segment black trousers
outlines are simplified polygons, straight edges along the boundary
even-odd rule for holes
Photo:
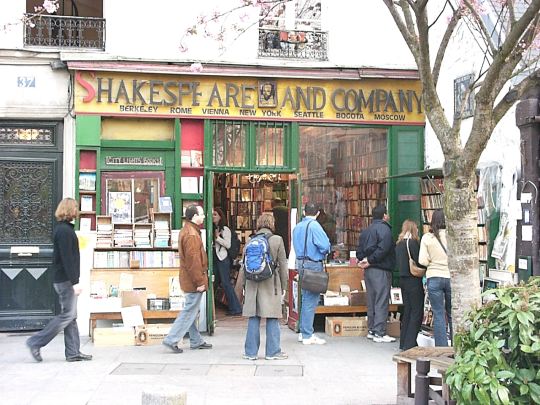
[[[420,332],[423,317],[424,295],[424,290],[421,278],[410,276],[412,277],[400,277],[400,285],[403,297],[404,311],[401,325],[400,340],[400,349],[407,350],[413,347],[417,346],[417,337],[419,330]]]

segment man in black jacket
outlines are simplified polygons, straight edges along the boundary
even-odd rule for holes
[[[391,227],[388,222],[389,218],[385,205],[377,205],[372,212],[373,220],[370,226],[361,232],[356,255],[359,261],[359,266],[364,269],[364,278],[367,291],[368,339],[372,339],[378,343],[387,343],[395,341],[395,338],[386,335],[386,326],[392,278],[392,272],[395,266],[395,246],[392,236]]]

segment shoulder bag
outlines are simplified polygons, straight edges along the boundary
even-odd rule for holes
[[[311,220],[306,227],[304,250],[302,262],[301,283],[301,289],[304,289],[314,293],[326,293],[328,286],[329,276],[326,270],[325,264],[323,264],[324,268],[323,271],[316,271],[303,268],[306,256],[308,231]]]
[[[425,276],[426,270],[418,266],[414,260],[412,259],[409,247],[409,240],[411,239],[407,239],[406,244],[407,249],[409,258],[409,269],[411,274],[415,277],[421,278]]]

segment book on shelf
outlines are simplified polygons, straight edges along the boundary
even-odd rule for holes
[[[181,193],[188,194],[195,194],[199,193],[199,179],[198,177],[190,176],[182,176],[180,182],[181,180]]]
[[[79,174],[79,190],[91,191],[95,191],[96,189],[96,173],[90,173],[84,172]]]
[[[89,212],[93,211],[93,197],[88,195],[83,195],[80,197],[80,201],[81,211],[84,212]]]
[[[163,197],[159,197],[159,212],[164,213],[172,213],[173,211],[172,200],[170,196],[161,196]]]
[[[191,165],[191,154],[189,150],[182,150],[181,153],[181,166],[186,167],[192,166]]]
[[[81,217],[80,220],[79,225],[81,233],[82,232],[90,232],[91,230],[91,218],[85,217]]]
[[[194,167],[202,167],[203,165],[203,155],[201,150],[192,150],[190,151],[191,157],[191,166]]]

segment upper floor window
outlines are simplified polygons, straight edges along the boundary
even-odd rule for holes
[[[36,46],[66,48],[76,48],[105,49],[105,21],[103,17],[103,0],[59,0],[52,3],[58,6],[55,12],[53,8],[42,8],[44,0],[26,0],[26,6],[24,40],[25,46]]]
[[[268,6],[261,7],[259,29],[259,57],[268,57],[323,60],[327,60],[327,32],[321,31],[321,0],[296,0],[291,2],[273,4],[270,2]]]

